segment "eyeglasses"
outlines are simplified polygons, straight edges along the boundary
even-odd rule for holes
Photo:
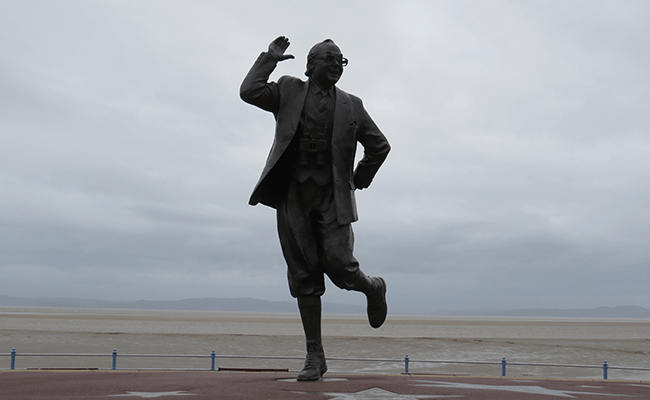
[[[321,59],[325,61],[325,62],[328,66],[334,64],[335,62],[339,64],[343,67],[347,66],[348,64],[348,59],[343,57],[341,54],[341,56],[337,56],[330,54],[329,54],[324,57],[313,57],[316,59]]]

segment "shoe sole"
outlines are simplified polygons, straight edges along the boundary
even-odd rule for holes
[[[300,379],[300,377],[297,378],[297,381],[302,382],[309,382],[322,380],[323,376],[327,371],[327,365],[325,364],[322,368],[321,366],[320,376],[314,379]]]

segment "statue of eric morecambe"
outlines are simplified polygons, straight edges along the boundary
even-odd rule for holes
[[[295,57],[284,53],[290,44],[287,38],[280,36],[258,58],[240,86],[240,96],[246,102],[273,113],[276,121],[275,139],[261,176],[249,201],[252,206],[261,203],[276,209],[279,238],[288,269],[288,278],[291,295],[297,299],[307,344],[307,354],[304,367],[298,377],[299,381],[320,380],[327,369],[321,338],[321,297],[325,292],[324,273],[340,288],[362,292],[367,296],[368,323],[374,328],[380,327],[386,319],[386,282],[381,277],[370,277],[363,273],[353,255],[354,238],[351,223],[357,220],[354,190],[367,188],[390,151],[389,143],[365,110],[360,99],[335,87],[348,61],[330,38],[313,46],[308,55],[306,72],[307,82],[291,76],[283,76],[277,82],[267,82],[277,63]],[[354,169],[357,141],[364,147],[364,156]]]

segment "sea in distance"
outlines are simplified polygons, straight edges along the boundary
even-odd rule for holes
[[[391,315],[380,329],[369,328],[365,315],[325,314],[323,318],[323,339],[330,373],[403,373],[405,355],[409,357],[409,373],[485,376],[501,376],[501,360],[506,357],[508,376],[518,377],[603,379],[603,361],[608,363],[608,378],[650,381],[650,319],[533,318],[513,317],[450,317]],[[11,349],[16,349],[15,369],[50,368],[87,368],[110,369],[112,365],[112,351],[117,348],[117,369],[210,369],[212,350],[216,355],[216,367],[223,370],[239,368],[300,371],[306,347],[298,313],[270,313],[26,307],[0,307],[0,369],[9,369]]]

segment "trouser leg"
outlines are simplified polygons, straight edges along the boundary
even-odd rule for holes
[[[304,198],[301,184],[294,181],[290,186],[286,200],[277,206],[277,216],[278,232],[283,254],[287,265],[287,272],[290,291],[293,297],[319,297],[325,293],[325,285],[319,248],[310,209],[309,202]]]
[[[370,294],[375,290],[375,286],[372,280],[360,269],[359,264],[353,254],[354,244],[354,236],[351,224],[339,225],[336,220],[326,223],[320,223],[318,227],[322,245],[322,266],[324,271],[335,285],[342,289],[362,292],[365,294]]]
[[[359,268],[359,264],[353,255],[354,236],[351,225],[338,225],[334,220],[332,223],[319,225],[324,257],[322,263],[325,272],[338,287],[349,290],[359,291],[365,294],[367,298],[367,312],[370,325],[374,328],[378,328],[384,323],[387,314],[386,291],[386,282],[380,277],[369,277]]]

